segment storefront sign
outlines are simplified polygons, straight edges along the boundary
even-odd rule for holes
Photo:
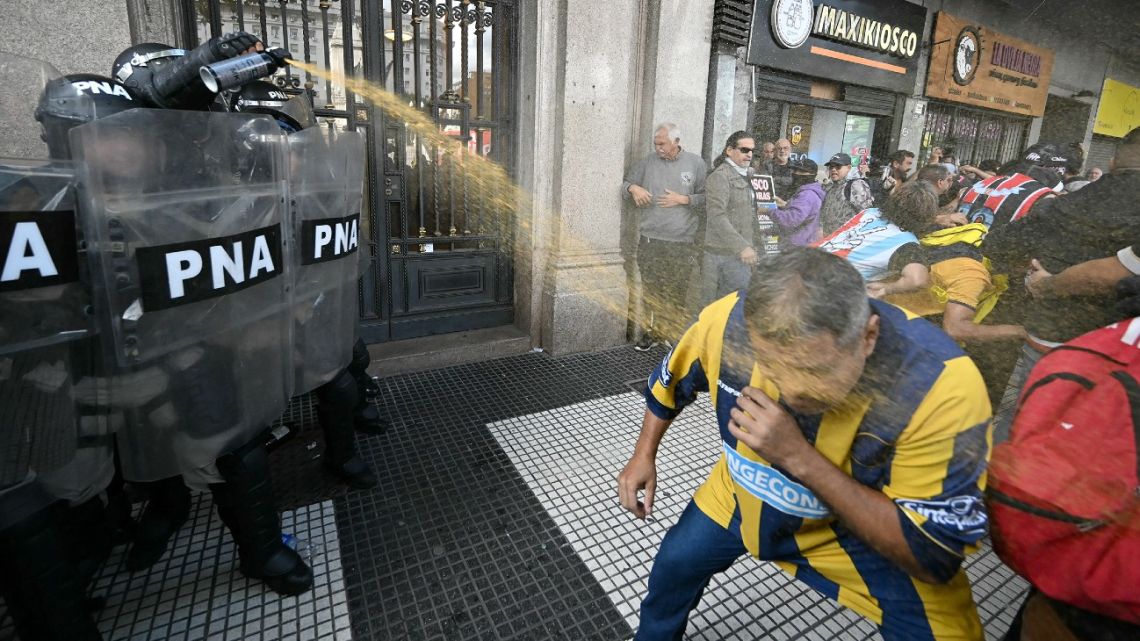
[[[939,12],[936,18],[926,91],[926,96],[1029,116],[1041,116],[1044,112],[1053,63],[1053,52],[944,12]]]
[[[913,90],[926,12],[925,8],[903,0],[755,0],[754,18],[747,59],[748,63],[820,77],[836,81],[908,93]]]
[[[1094,126],[1094,133],[1104,135],[1116,137],[1123,137],[1133,129],[1140,126],[1140,88],[1106,78],[1101,95]]]

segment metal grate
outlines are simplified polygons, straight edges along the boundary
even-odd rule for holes
[[[1012,159],[1024,148],[1030,123],[1029,119],[1008,116],[1001,113],[930,101],[928,106],[919,161],[924,163],[934,146],[952,150],[959,164],[967,163],[976,164],[988,159],[996,159],[1000,164]]]
[[[367,139],[367,171],[361,226],[373,252],[371,267],[362,280],[360,303],[364,338],[371,342],[509,324],[513,318],[512,221],[459,168],[462,154],[446,153],[400,121],[342,88],[305,72],[287,68],[270,80],[289,93],[309,96],[322,127],[364,131]],[[321,68],[358,76],[395,93],[430,116],[445,135],[466,146],[466,153],[489,158],[512,172],[518,47],[517,0],[180,0],[189,27],[186,37],[189,47],[218,34],[241,30],[258,35],[268,46],[288,48],[294,56]]]

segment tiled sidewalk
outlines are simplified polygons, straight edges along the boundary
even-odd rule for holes
[[[312,545],[316,588],[302,597],[281,599],[237,573],[235,552],[206,496],[197,497],[192,520],[177,536],[171,552],[146,574],[119,572],[123,551],[118,549],[100,573],[93,594],[108,598],[98,622],[107,639],[409,639],[625,640],[632,636],[652,557],[666,529],[676,519],[719,452],[715,424],[706,404],[696,403],[673,425],[661,450],[655,520],[643,524],[620,510],[614,480],[632,449],[645,405],[631,389],[664,353],[641,354],[627,348],[557,359],[533,354],[381,380],[380,408],[396,423],[388,435],[358,438],[361,450],[381,479],[381,488],[371,492],[348,491],[331,483],[319,470],[320,438],[308,400],[296,402],[284,419],[306,425],[301,434],[272,456],[285,529]],[[770,565],[744,559],[711,585],[688,627],[691,639],[877,639],[874,626],[801,586]],[[1001,638],[1026,588],[988,549],[970,559],[969,570],[988,640]],[[11,638],[10,627],[0,618],[0,639]]]

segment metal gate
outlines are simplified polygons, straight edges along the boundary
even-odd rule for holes
[[[309,95],[321,126],[364,131],[369,141],[362,229],[372,248],[372,264],[360,285],[361,332],[367,342],[381,342],[513,323],[511,244],[513,225],[508,212],[494,209],[459,169],[452,154],[444,154],[409,127],[350,92],[300,70],[287,69],[271,80],[288,92]],[[473,153],[494,160],[513,174],[517,8],[514,0],[182,0],[184,35],[190,46],[217,34],[240,30],[256,34],[270,47],[286,47],[294,57],[328,70],[359,76],[400,96],[430,115],[439,128]]]
[[[931,101],[928,106],[918,162],[925,162],[934,146],[952,150],[959,164],[977,164],[984,160],[993,159],[1001,163],[1011,160],[1024,149],[1030,123],[1029,119],[1005,115],[998,112],[970,108]]]

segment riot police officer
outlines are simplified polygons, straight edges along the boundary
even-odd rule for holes
[[[161,109],[133,111],[130,118],[71,135],[80,163],[93,187],[88,190],[92,215],[84,221],[90,239],[103,250],[91,264],[102,281],[100,315],[115,343],[113,386],[117,389],[146,372],[145,380],[158,386],[153,396],[120,408],[125,418],[118,440],[125,477],[134,483],[154,482],[128,562],[135,569],[154,563],[185,519],[190,500],[184,482],[213,493],[217,510],[236,541],[243,573],[282,594],[298,594],[312,587],[312,572],[296,552],[283,543],[270,483],[267,455],[263,446],[263,429],[283,411],[293,384],[284,367],[259,367],[286,358],[289,333],[280,234],[271,230],[282,223],[280,179],[272,175],[257,183],[235,184],[230,147],[239,123],[202,112]],[[221,289],[163,302],[153,294],[174,281],[156,282],[151,276],[176,263],[145,263],[180,242],[212,243],[216,234],[235,249]],[[162,66],[180,53],[162,45],[150,45],[124,53],[132,72],[117,64],[116,75],[142,85],[170,89],[162,74],[178,66]],[[255,134],[253,157],[265,166],[276,166],[280,133],[269,123]],[[159,106],[200,106],[203,96],[175,89],[149,94]],[[149,162],[132,166],[133,175],[114,167],[109,153],[116,145],[137,147],[119,158],[147,158]],[[262,273],[241,275],[237,263],[253,266],[264,262]],[[253,255],[241,255],[242,238]],[[195,138],[185,132],[206,132],[206,138]],[[218,199],[218,187],[232,188]],[[169,193],[183,194],[172,202]]]
[[[324,466],[341,481],[360,489],[375,487],[377,480],[355,451],[354,428],[366,433],[380,433],[387,427],[356,376],[367,367],[367,350],[359,339],[349,348],[357,317],[356,288],[358,273],[353,255],[358,251],[359,205],[363,176],[360,170],[364,142],[356,132],[343,132],[333,145],[318,128],[307,97],[292,97],[271,83],[256,80],[241,87],[231,99],[235,112],[270,115],[289,136],[291,201],[295,204],[294,237],[300,260],[295,273],[295,366],[298,393],[314,392],[318,400],[317,413],[325,438]],[[334,231],[346,239],[341,252],[331,245]],[[363,378],[374,385],[365,372]]]
[[[114,473],[109,436],[118,417],[108,412],[106,379],[102,375],[102,337],[91,318],[91,282],[81,260],[71,166],[57,161],[70,158],[66,135],[72,127],[139,107],[138,101],[122,85],[102,76],[80,74],[49,80],[40,95],[33,117],[41,122],[52,163],[11,163],[0,167],[0,243],[5,251],[0,323],[0,586],[19,635],[25,639],[100,639],[83,595],[87,582],[110,549],[111,532],[103,503]],[[7,57],[0,65],[5,70],[46,66],[41,63]],[[27,87],[7,76],[0,85]]]

